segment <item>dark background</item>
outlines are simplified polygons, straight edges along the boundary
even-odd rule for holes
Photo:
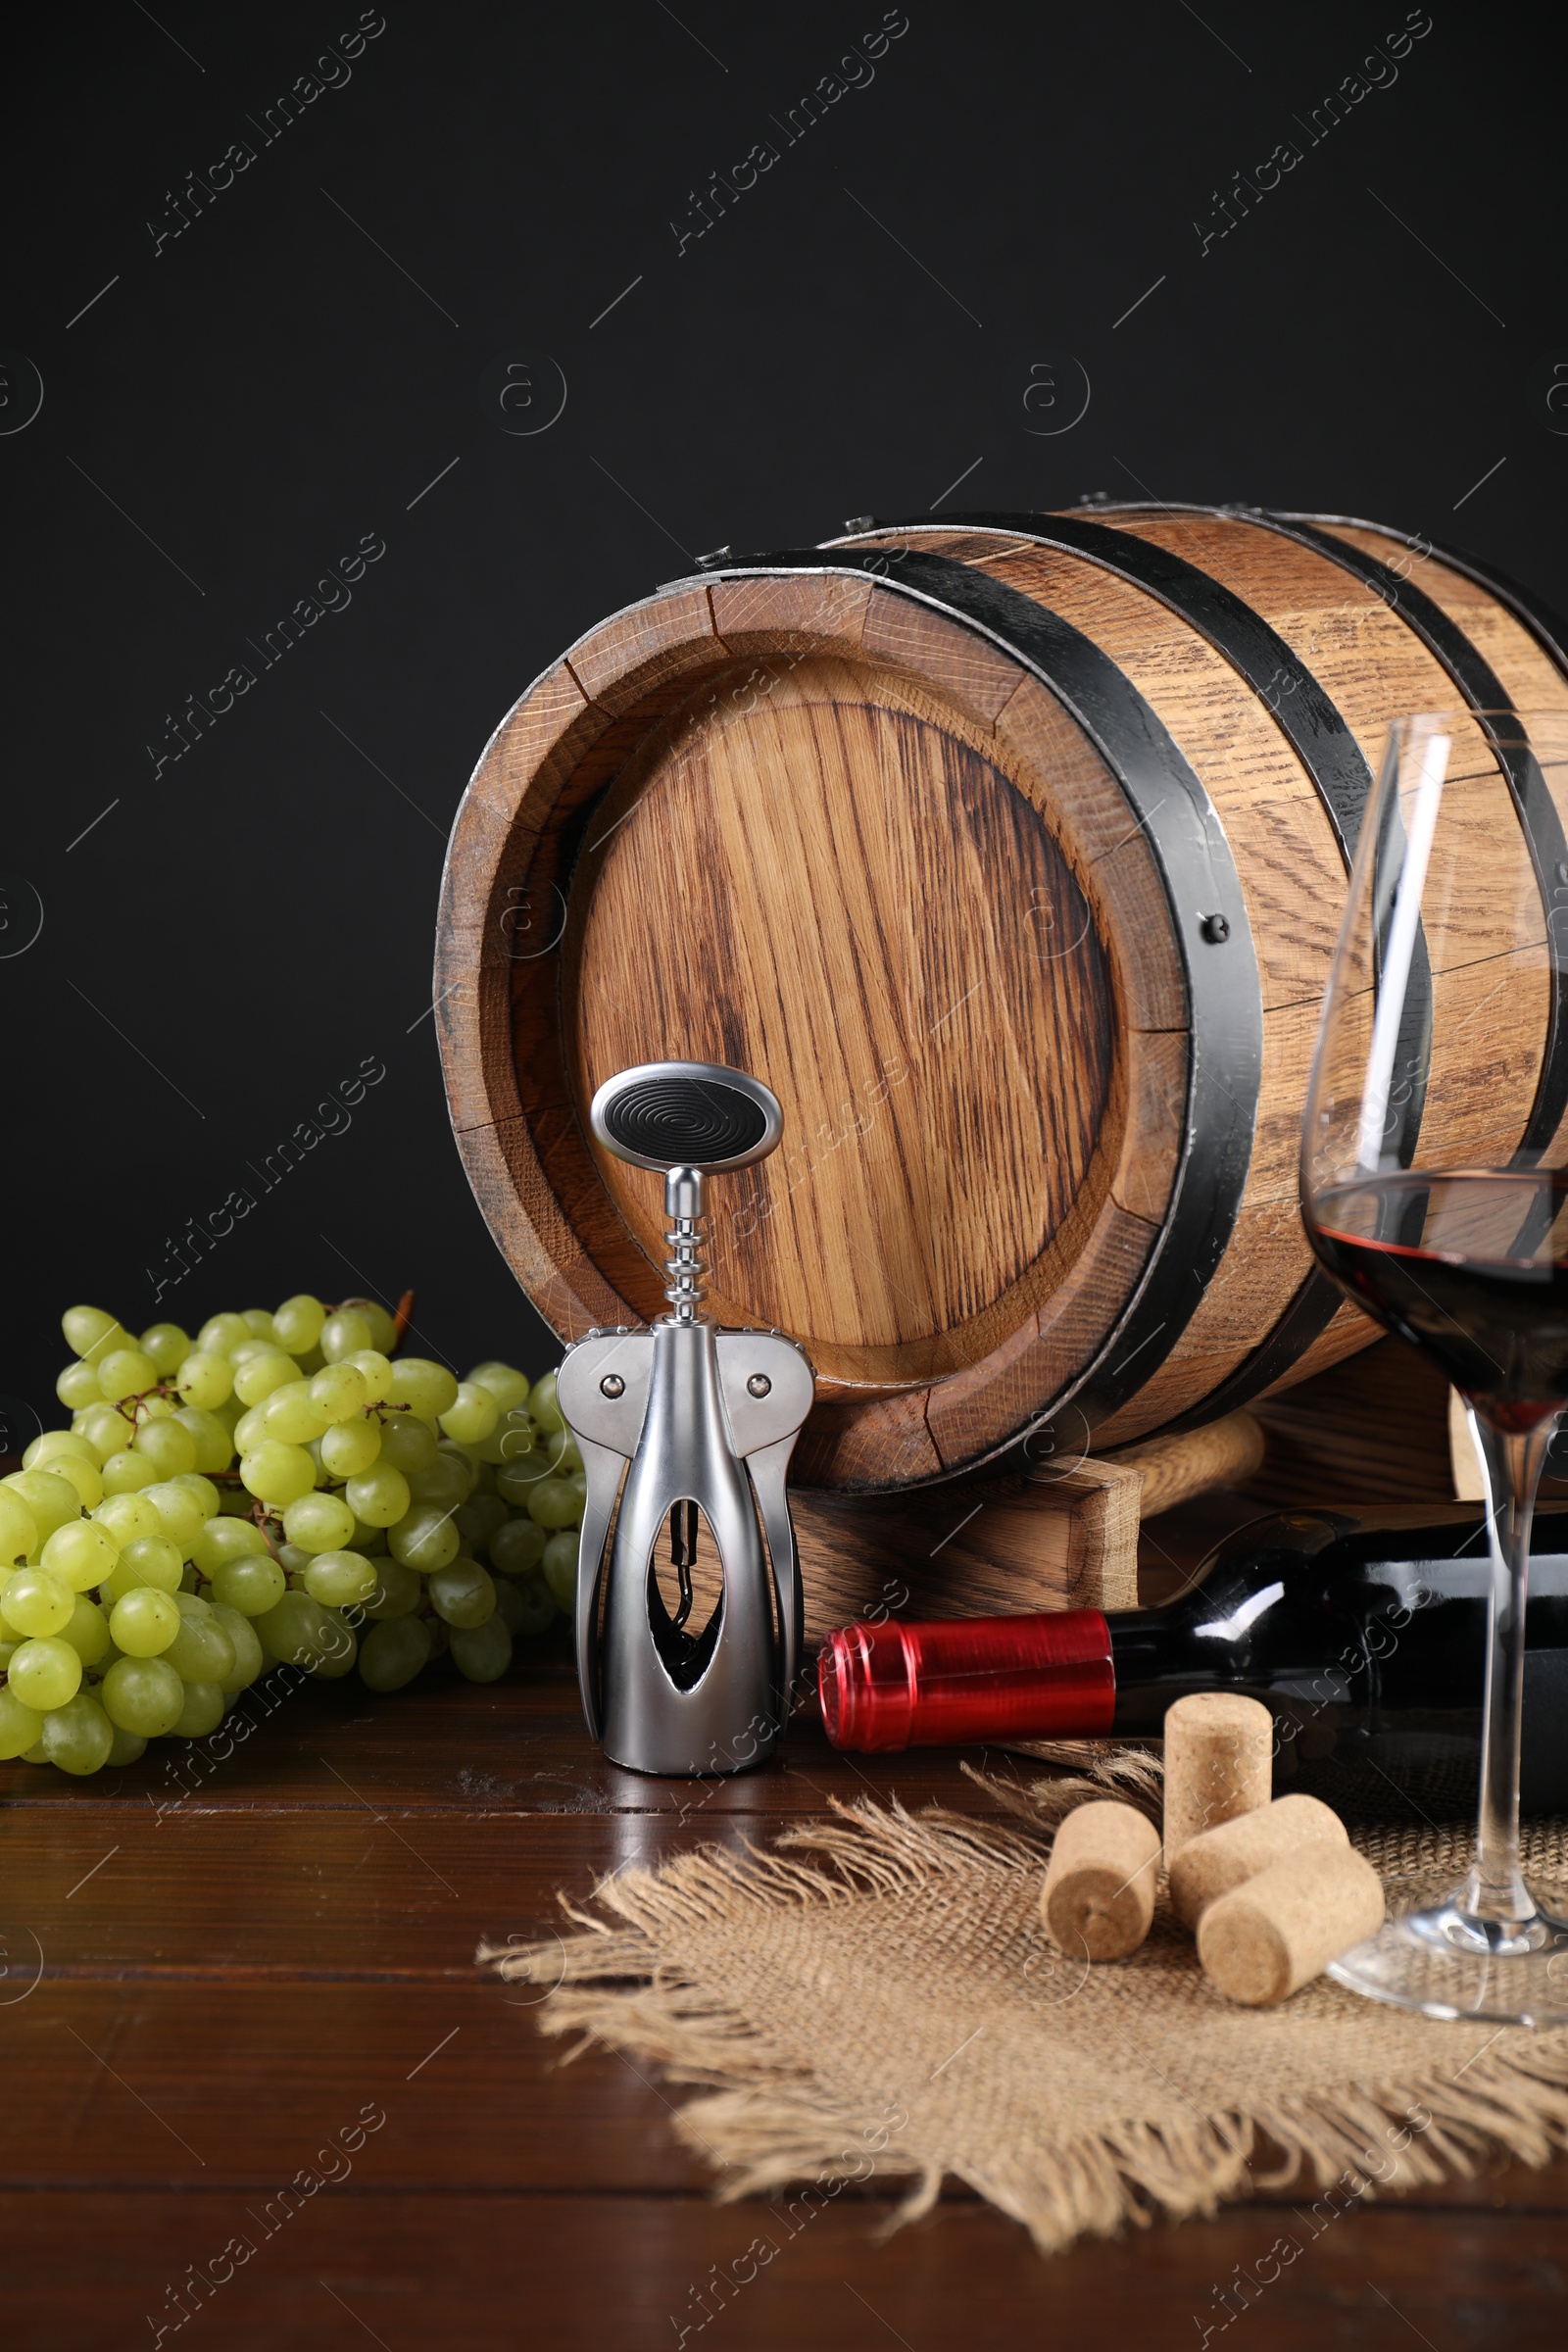
[[[741,550],[813,541],[858,513],[1068,504],[1086,490],[1355,512],[1466,544],[1568,605],[1561,498],[1568,453],[1544,398],[1562,319],[1562,42],[1545,11],[1434,5],[1430,31],[1315,145],[1302,120],[1407,19],[1401,5],[1260,12],[1227,0],[1031,9],[908,0],[907,31],[791,146],[778,122],[884,14],[871,0],[763,10],[645,0],[567,10],[386,0],[384,31],[270,145],[255,124],[360,15],[355,7],[121,6],[45,12],[13,44],[3,144],[8,232],[0,343],[42,376],[42,409],[0,440],[7,572],[4,1002],[5,1328],[0,1379],[14,1445],[54,1420],[60,1310],[85,1298],[140,1327],[286,1296],[416,1289],[422,1345],[459,1367],[495,1352],[541,1369],[555,1348],[487,1238],[449,1134],[427,1002],[443,839],[483,742],[529,680],[581,631],[723,541]],[[337,1133],[265,1196],[247,1172],[368,1056],[387,1070]],[[387,552],[270,669],[249,649],[368,533]],[[513,435],[480,381],[494,361],[529,365],[541,420],[559,368],[568,397],[549,429]],[[257,1208],[156,1302],[170,1243],[244,1184]],[[165,720],[244,661],[258,681],[176,763]],[[692,196],[766,138],[780,160],[699,239]],[[1302,160],[1222,239],[1215,194],[1294,138]],[[171,198],[239,139],[257,159],[175,237]],[[1058,409],[1024,408],[1030,367],[1052,366]],[[3,427],[31,408],[28,370],[13,363]]]

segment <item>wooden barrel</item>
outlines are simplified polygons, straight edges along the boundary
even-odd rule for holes
[[[945,1478],[1017,1445],[1107,1446],[1206,1419],[1323,1368],[1376,1336],[1313,1270],[1297,1212],[1297,1150],[1307,1069],[1360,813],[1391,714],[1409,710],[1568,710],[1563,636],[1528,594],[1464,557],[1351,519],[1087,503],[1073,514],[858,524],[822,548],[740,561],[721,555],[590,631],[526,690],[486,749],[456,820],[443,888],[435,989],[452,1120],[477,1199],[508,1262],[562,1338],[662,1312],[662,1181],[602,1152],[585,1115],[596,1085],[622,1066],[668,1056],[723,1061],[763,1077],[785,1106],[784,1145],[761,1166],[714,1184],[711,1307],[723,1322],[779,1325],[809,1349],[819,1396],[796,1457],[801,1479],[828,1488],[890,1488]],[[1559,1157],[1568,1048],[1542,956],[1504,959],[1478,941],[1473,960],[1434,976],[1446,1001],[1423,1113],[1429,1139],[1495,1159],[1528,1143]],[[1568,899],[1567,786],[1500,751],[1476,720],[1479,929],[1489,877],[1528,859],[1544,900]]]

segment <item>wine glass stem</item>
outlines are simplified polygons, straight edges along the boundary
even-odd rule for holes
[[[1519,1838],[1519,1776],[1530,1533],[1537,1489],[1557,1419],[1549,1417],[1528,1432],[1505,1433],[1495,1429],[1472,1406],[1467,1416],[1488,1488],[1491,1581],[1478,1821],[1474,1859],[1460,1902],[1461,1911],[1479,1922],[1523,1924],[1534,1917],[1536,1908],[1521,1875]]]

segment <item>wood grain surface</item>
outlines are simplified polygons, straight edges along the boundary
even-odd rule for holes
[[[858,1794],[991,1812],[949,1750],[887,1758],[837,1756],[802,1718],[775,1766],[723,1783],[653,1782],[607,1765],[584,1737],[562,1643],[547,1636],[527,1677],[484,1690],[444,1684],[374,1699],[354,1684],[304,1688],[252,1740],[208,1771],[162,1742],[127,1772],[79,1783],[19,1763],[0,1766],[1,2081],[0,2215],[7,2352],[94,2352],[155,2344],[335,2352],[373,2342],[388,2352],[514,2352],[518,2343],[647,2352],[675,2343],[860,2352],[887,2339],[920,2352],[1127,2342],[1183,2352],[1228,2314],[1269,2346],[1437,2347],[1558,2344],[1568,2167],[1502,2169],[1394,2204],[1344,2197],[1329,2223],[1300,2188],[1264,2185],[1215,2220],[1130,2233],[1044,2263],[1018,2227],[952,2182],[926,2220],[889,2235],[893,2194],[851,2187],[805,2222],[788,2193],[718,2204],[712,2172],[674,2139],[671,2113],[690,2095],[649,2062],[592,2049],[574,2058],[537,2034],[525,1995],[472,1967],[478,1936],[548,1936],[564,1892],[706,1842],[762,1841]],[[1221,1497],[1146,1530],[1150,1600],[1162,1567],[1255,1506]],[[1266,2289],[1223,2303],[1283,2235],[1299,2246]],[[756,2275],[727,2298],[712,2285],[757,2241]],[[970,1751],[982,1770],[1029,1774],[1021,1758]]]
[[[874,579],[794,573],[678,583],[590,632],[525,695],[491,743],[459,818],[444,892],[437,992],[454,1124],[484,1212],[521,1281],[563,1337],[662,1311],[660,1184],[586,1141],[586,1102],[618,1066],[674,1055],[728,1061],[765,1076],[785,1105],[785,1145],[769,1162],[714,1192],[712,1309],[722,1321],[775,1323],[804,1341],[818,1374],[818,1401],[796,1456],[800,1477],[830,1492],[897,1488],[984,1465],[1098,1361],[1149,1267],[1181,1160],[1193,1057],[1179,923],[1150,843],[1090,738],[1064,706],[999,645]],[[1453,705],[1457,689],[1400,610],[1324,555],[1236,515],[1105,509],[1107,524],[1183,557],[1246,602],[1281,639],[1280,675],[1262,693],[1167,605],[1097,564],[1001,531],[936,524],[880,536],[962,563],[1062,617],[1109,657],[1152,708],[1205,785],[1236,859],[1258,959],[1263,1053],[1254,1144],[1230,1246],[1189,1321],[1149,1350],[1145,1380],[1098,1434],[1102,1448],[1145,1438],[1212,1396],[1271,1335],[1312,1268],[1295,1205],[1300,1106],[1347,882],[1341,843],[1283,718],[1309,672],[1375,766],[1392,713]],[[1473,720],[1461,720],[1451,808],[1467,826],[1473,886],[1428,924],[1438,1040],[1424,1133],[1436,1148],[1507,1157],[1529,1116],[1546,1036],[1547,973],[1541,893],[1496,758]],[[1357,525],[1340,535],[1403,566],[1492,660],[1508,692],[1568,713],[1568,686],[1498,600],[1439,562]],[[1347,1309],[1275,1385],[1309,1376],[1370,1342],[1373,1326]],[[1537,945],[1519,949],[1515,907],[1535,919]],[[1568,761],[1549,780],[1568,808]]]

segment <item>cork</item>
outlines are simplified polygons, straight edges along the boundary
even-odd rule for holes
[[[1188,1840],[1170,1864],[1170,1891],[1173,1910],[1184,1926],[1195,1930],[1206,1905],[1292,1852],[1307,1845],[1346,1847],[1348,1841],[1343,1823],[1330,1807],[1305,1793],[1291,1793],[1238,1816]]]
[[[1198,1927],[1198,1953],[1205,1974],[1227,1997],[1250,2007],[1275,2004],[1320,1974],[1329,1962],[1375,1933],[1384,1920],[1383,1886],[1371,1865],[1348,1847],[1312,1843],[1298,1849],[1217,1898],[1203,1911]]]
[[[1272,1716],[1259,1701],[1239,1694],[1213,1692],[1183,1696],[1168,1709],[1164,1721],[1164,1848],[1166,1863],[1192,1838],[1239,1815],[1268,1804],[1271,1794]]]
[[[1067,1955],[1101,1961],[1122,1957],[1144,1941],[1152,1920],[1160,1848],[1159,1835],[1146,1816],[1126,1803],[1106,1800],[1085,1803],[1067,1815],[1057,1831],[1041,1897],[1041,1914],[1052,1940]]]

